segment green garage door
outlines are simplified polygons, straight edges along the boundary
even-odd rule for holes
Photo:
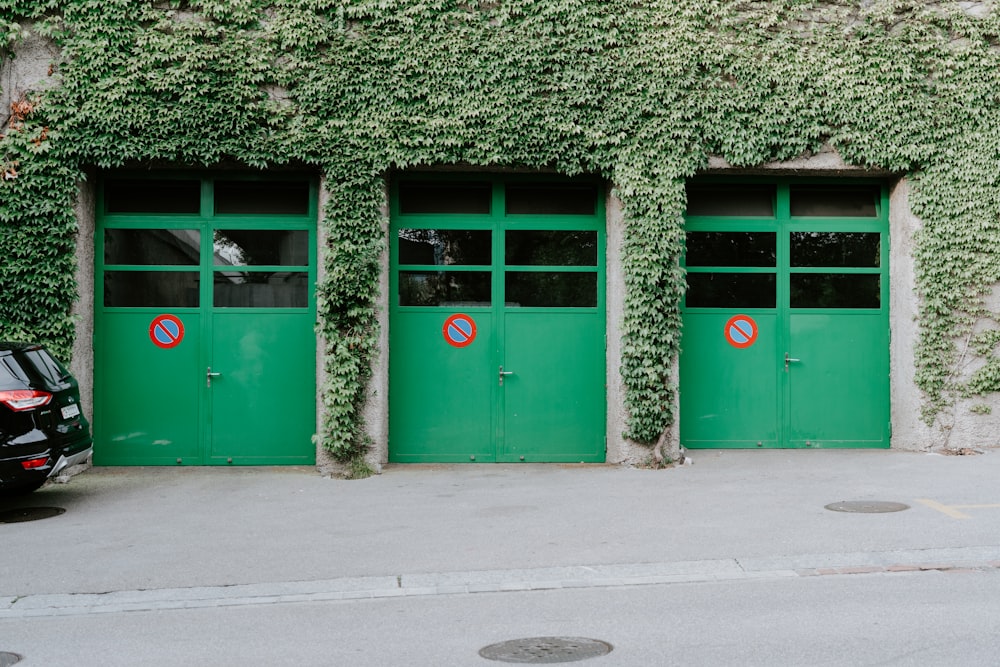
[[[888,196],[884,185],[860,182],[735,182],[702,180],[689,185],[685,265],[689,285],[683,308],[683,333],[680,363],[680,443],[689,448],[801,447],[889,447]]]
[[[600,184],[588,181],[537,182],[480,178],[440,180],[410,177],[395,182],[392,194],[390,348],[390,460],[402,462],[495,461],[596,462],[605,459],[605,416],[604,201]]]
[[[306,464],[315,462],[315,350],[314,321],[316,185],[310,179],[246,180],[220,176],[161,179],[106,177],[100,190],[96,255],[94,455],[98,465],[234,464]]]

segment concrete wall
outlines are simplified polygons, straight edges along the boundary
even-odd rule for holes
[[[26,35],[23,41],[17,44],[14,50],[16,57],[9,60],[0,60],[0,119],[5,119],[10,110],[10,103],[43,90],[53,84],[48,70],[58,57],[60,51],[51,42],[34,34],[32,24],[24,24]]]
[[[75,206],[78,228],[76,243],[76,280],[78,292],[78,299],[73,308],[72,314],[75,321],[76,335],[73,347],[70,369],[79,382],[84,413],[91,422],[93,417],[93,404],[94,351],[93,340],[94,324],[95,266],[94,245],[96,196],[93,173],[87,179],[79,184],[78,198]]]
[[[890,219],[891,256],[890,260],[891,394],[892,447],[922,451],[935,448],[986,447],[998,445],[1000,396],[965,398],[944,412],[933,427],[921,421],[922,396],[915,384],[914,352],[918,337],[917,320],[920,301],[916,289],[913,257],[914,237],[922,225],[909,209],[909,184],[891,174],[861,170],[844,163],[836,152],[827,149],[818,154],[740,171],[718,158],[711,159],[707,173],[739,175],[751,174],[809,176],[875,176],[891,180]],[[619,371],[621,359],[621,330],[624,311],[624,281],[621,264],[621,250],[625,229],[620,203],[609,188],[607,203],[607,462],[637,466],[649,461],[650,448],[623,439],[627,418],[624,402],[624,388]],[[77,242],[77,281],[80,297],[74,308],[77,330],[71,367],[79,379],[86,413],[92,417],[93,394],[94,232],[94,175],[81,184],[76,210],[80,231]],[[384,251],[379,282],[380,296],[378,317],[382,332],[364,414],[367,432],[374,444],[366,460],[375,468],[388,461],[388,256]],[[16,59],[0,63],[0,109],[7,110],[11,101],[52,85],[48,69],[59,53],[50,43],[29,33],[28,37],[16,47]],[[957,340],[959,357],[954,376],[967,379],[983,362],[974,355],[966,355],[967,340]],[[318,446],[316,459],[322,471],[337,472],[338,465]],[[324,384],[322,341],[317,342],[317,387]],[[319,272],[323,272],[323,255],[327,240],[320,225],[318,244],[320,249]],[[1000,289],[986,303],[993,312],[1000,310]],[[322,425],[322,396],[317,396],[317,433]],[[679,431],[676,423],[668,435],[672,445],[677,443]],[[326,194],[321,187],[320,210],[325,206]],[[992,325],[983,321],[977,324],[977,330]]]
[[[892,190],[890,203],[891,279],[893,298],[891,305],[892,401],[893,447],[913,450],[987,448],[1000,446],[1000,394],[962,398],[939,414],[933,425],[929,426],[921,418],[922,394],[915,382],[915,351],[918,339],[918,321],[920,298],[915,286],[915,265],[912,255],[914,237],[922,227],[921,221],[911,214],[909,203],[910,185],[903,179]],[[966,381],[985,364],[983,358],[971,352],[968,338],[955,338],[956,357],[951,371],[956,382]],[[1000,312],[1000,285],[986,298],[985,305],[991,313]],[[996,327],[992,320],[981,319],[974,324],[973,333]]]

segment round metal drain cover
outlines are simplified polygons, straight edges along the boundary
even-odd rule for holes
[[[598,640],[576,637],[536,637],[530,638],[511,640],[484,647],[478,652],[483,658],[503,662],[525,664],[548,664],[580,661],[608,654],[613,649],[610,644]]]
[[[0,512],[0,524],[9,523],[16,523],[33,521],[57,516],[64,513],[66,510],[62,508],[52,507],[30,507],[8,510]],[[1,667],[3,663],[0,663]]]
[[[20,661],[23,657],[15,653],[7,652],[0,652],[0,667],[9,667]]]
[[[885,501],[843,501],[826,505],[825,508],[832,511],[854,513],[886,513],[902,511],[910,508],[908,505],[902,503]]]

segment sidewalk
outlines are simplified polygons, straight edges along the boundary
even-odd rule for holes
[[[478,591],[631,585],[736,579],[1000,566],[1000,452],[973,456],[942,456],[883,450],[800,451],[692,451],[694,465],[659,471],[602,466],[526,465],[389,465],[381,476],[359,481],[324,480],[310,468],[96,468],[1,508],[56,506],[67,510],[60,516],[28,523],[0,524],[5,550],[0,572],[0,618],[6,617],[364,597],[474,593]],[[910,505],[906,511],[876,514],[832,512],[824,506],[844,500],[889,501]]]

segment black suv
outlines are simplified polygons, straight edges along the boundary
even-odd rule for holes
[[[88,422],[81,412],[78,383],[68,371],[40,344],[0,342],[0,496],[13,496],[31,492],[38,488],[50,477],[70,466],[85,461],[92,452],[92,439]]]

